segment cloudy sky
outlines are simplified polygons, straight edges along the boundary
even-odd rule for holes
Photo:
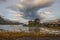
[[[0,0],[0,16],[1,16],[5,19],[7,19],[11,21],[15,21],[23,23],[27,23],[28,20],[30,20],[34,19],[38,17],[40,18],[40,17],[44,18],[42,22],[48,20],[54,20],[60,18],[60,0]],[[49,17],[48,18],[48,16],[49,16]]]

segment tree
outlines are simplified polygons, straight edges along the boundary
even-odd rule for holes
[[[33,25],[33,21],[29,21],[28,24],[28,26],[32,27]]]
[[[38,18],[37,17],[34,21],[34,25],[38,27],[40,26],[40,19]]]

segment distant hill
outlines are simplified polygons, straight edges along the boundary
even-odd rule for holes
[[[60,20],[56,19],[58,20],[53,20],[49,22],[46,23],[50,24],[60,24]]]
[[[13,25],[18,25],[22,23],[15,22],[7,21],[9,20],[5,21],[1,16],[0,19],[0,25],[8,25],[6,24]]]

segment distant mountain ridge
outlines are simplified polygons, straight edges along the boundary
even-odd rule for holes
[[[0,18],[0,25],[11,24],[9,25],[14,25],[23,24],[21,23],[15,22],[7,21],[9,20],[5,21],[1,16]]]

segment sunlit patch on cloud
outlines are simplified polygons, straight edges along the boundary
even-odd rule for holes
[[[20,1],[23,6],[29,8],[41,8],[49,5],[53,3],[55,1],[53,0],[23,0],[23,2]]]
[[[14,14],[14,16],[24,16],[21,14]]]

